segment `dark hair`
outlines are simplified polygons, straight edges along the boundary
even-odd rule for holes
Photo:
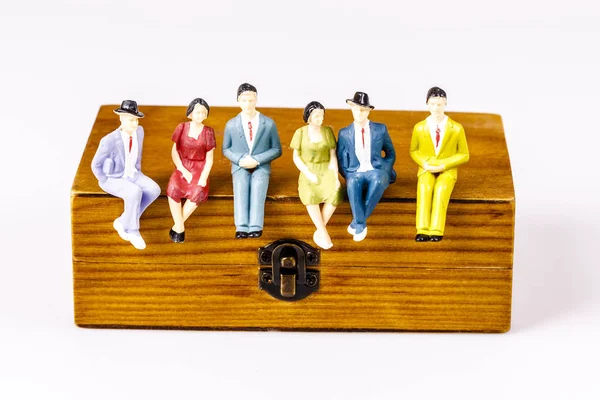
[[[310,101],[312,102],[308,103],[304,110],[303,117],[304,122],[308,122],[311,113],[316,109],[320,109],[325,110],[325,108],[322,104],[317,101]]]
[[[237,91],[237,95],[236,99],[239,98],[240,95],[245,92],[255,92],[253,93],[257,94],[257,88],[252,85],[248,83],[243,83],[238,87]]]
[[[427,94],[426,103],[427,103],[431,96],[432,97],[441,97],[445,99],[447,99],[447,95],[445,91],[442,89],[438,87],[433,87],[428,90]]]
[[[200,98],[194,98],[190,103],[187,109],[186,117],[188,117],[192,113],[194,109],[196,104],[199,104],[205,107],[207,111],[207,118],[210,111],[210,108],[208,104],[204,99]]]

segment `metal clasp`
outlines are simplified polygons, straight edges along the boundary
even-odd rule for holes
[[[307,268],[309,266],[318,266],[320,261],[320,251],[301,241],[293,239],[284,239],[272,243],[258,250],[259,265],[270,265],[270,268],[260,268],[258,277],[259,289],[264,290],[276,299],[287,301],[294,301],[303,299],[319,289],[320,273],[317,269]]]

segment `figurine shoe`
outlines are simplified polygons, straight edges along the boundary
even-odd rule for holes
[[[320,247],[326,250],[331,248],[333,245],[332,241],[328,241],[322,237],[317,234],[316,230],[313,235],[313,241]]]
[[[170,228],[169,235],[171,239],[174,243],[183,243],[185,239],[185,231],[180,233],[177,232]]]
[[[248,238],[248,234],[247,232],[237,231],[235,235],[235,238],[238,239],[243,239]]]
[[[430,236],[425,234],[417,234],[415,238],[415,241],[418,242],[426,242],[430,241]]]
[[[367,235],[367,228],[366,226],[362,232],[358,234],[354,234],[353,236],[353,240],[357,242],[364,240]]]
[[[129,238],[127,233],[126,233],[124,228],[121,222],[120,222],[118,218],[114,220],[113,225],[114,228],[122,239],[128,241],[129,241]]]
[[[355,235],[356,233],[355,229],[351,226],[353,225],[351,223],[349,226],[348,224],[347,232],[352,235]]]
[[[431,235],[429,240],[432,242],[438,242],[442,241],[443,237],[444,236],[438,235]]]
[[[146,244],[143,238],[138,233],[136,234],[128,234],[129,240],[134,247],[139,250],[142,250],[146,248]]]
[[[257,238],[261,236],[262,236],[263,231],[261,230],[257,231],[253,231],[248,233],[248,237],[251,238]]]

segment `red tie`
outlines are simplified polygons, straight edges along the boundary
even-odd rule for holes
[[[131,152],[132,146],[132,136],[130,136],[129,139],[129,152]]]
[[[364,149],[365,147],[365,140],[364,136],[365,130],[363,127],[361,131],[362,135],[362,143]]]
[[[248,122],[249,136],[251,142],[253,140],[253,136],[252,125],[251,121]]]
[[[438,147],[440,139],[440,129],[438,125],[436,128],[436,148]]]

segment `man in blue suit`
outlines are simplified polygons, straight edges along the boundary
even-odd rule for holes
[[[232,163],[231,171],[233,183],[234,201],[234,219],[236,227],[235,238],[256,238],[262,236],[264,220],[264,208],[271,170],[270,162],[281,156],[282,151],[278,134],[274,121],[256,110],[257,92],[256,88],[250,84],[244,83],[239,86],[237,93],[237,100],[242,112],[234,118],[228,121],[225,127],[222,152]]]
[[[337,152],[340,173],[346,180],[347,192],[353,216],[353,220],[348,227],[348,232],[353,235],[354,241],[361,241],[367,236],[367,229],[366,220],[372,213],[387,187],[396,180],[396,174],[393,168],[396,156],[392,141],[388,132],[386,125],[369,121],[368,116],[370,112],[375,107],[370,104],[368,94],[361,92],[356,92],[353,99],[347,99],[346,103],[350,105],[354,120],[353,124],[339,130]],[[382,157],[382,151],[386,154]]]
[[[142,147],[144,136],[144,131],[138,120],[145,115],[138,111],[137,103],[132,100],[126,100],[113,112],[119,116],[121,124],[119,128],[102,138],[91,165],[92,172],[99,181],[99,185],[105,192],[124,199],[124,211],[121,216],[114,221],[113,226],[121,238],[129,242],[137,249],[144,249],[146,245],[139,232],[139,218],[145,210],[160,195],[160,187],[151,179],[141,172]]]

